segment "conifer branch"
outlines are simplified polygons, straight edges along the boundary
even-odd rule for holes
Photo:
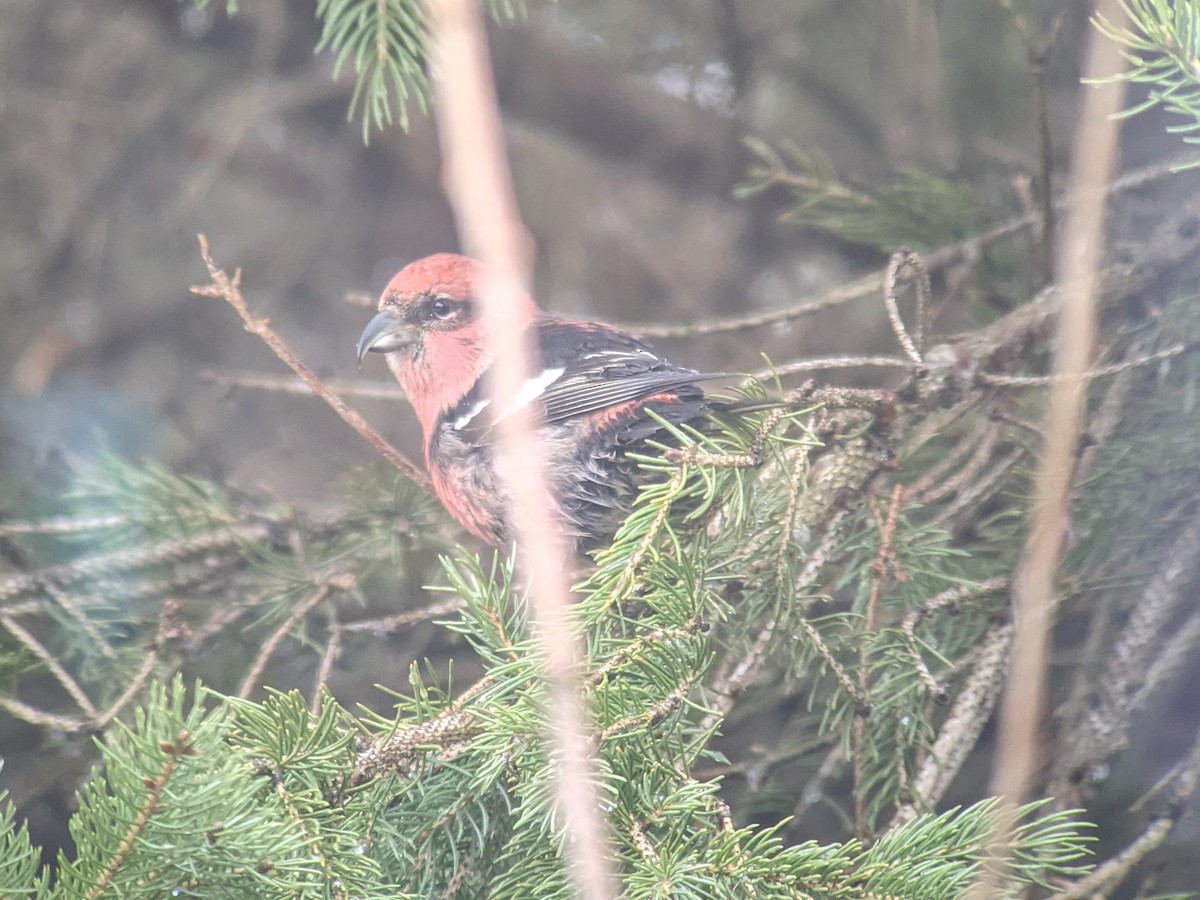
[[[20,625],[9,615],[0,613],[0,624],[43,663],[56,680],[71,697],[83,712],[87,720],[96,721],[97,712],[89,697],[80,685],[66,670],[54,655],[31,633]]]
[[[187,731],[180,731],[172,741],[161,741],[158,746],[165,758],[159,771],[154,777],[145,779],[147,794],[136,816],[122,836],[112,856],[104,866],[99,877],[84,895],[85,900],[95,900],[105,892],[133,848],[135,842],[145,829],[151,818],[160,810],[162,794],[181,758],[196,754]]]

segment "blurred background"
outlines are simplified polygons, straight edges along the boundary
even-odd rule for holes
[[[53,454],[86,454],[101,432],[115,450],[237,484],[267,484],[290,497],[318,496],[329,476],[370,453],[317,402],[206,387],[197,377],[203,369],[283,371],[220,303],[189,296],[188,286],[205,281],[195,234],[207,233],[219,264],[243,268],[248,299],[326,377],[356,377],[352,350],[367,313],[341,302],[347,291],[374,293],[407,261],[457,244],[441,188],[433,123],[410,103],[410,129],[376,133],[364,147],[358,122],[347,122],[351,78],[332,81],[330,55],[312,53],[319,34],[311,3],[261,0],[228,17],[218,2],[199,10],[173,0],[49,4],[5,3],[0,173],[4,399],[0,411],[5,491],[38,491],[41,464]],[[781,199],[768,193],[747,202],[733,197],[752,160],[741,140],[789,141],[831,164],[841,178],[870,183],[915,166],[973,185],[981,209],[999,219],[1023,210],[1009,181],[1037,175],[1037,114],[1026,48],[1000,3],[903,0],[680,0],[553,4],[534,1],[525,19],[493,28],[495,62],[520,204],[538,249],[537,296],[555,311],[622,322],[678,322],[789,305],[880,264],[881,253],[776,222]],[[743,371],[809,354],[892,346],[878,303],[861,303],[797,326],[662,346],[688,362]],[[1073,2],[1049,59],[1056,140],[1069,140],[1088,3]],[[366,406],[372,419],[411,449],[412,421],[394,402]],[[1027,3],[1030,21],[1039,24],[1064,3]],[[362,377],[387,378],[382,361],[371,358]]]
[[[189,286],[206,282],[195,235],[206,233],[218,264],[243,268],[246,298],[324,378],[384,381],[387,369],[375,357],[358,373],[352,349],[371,311],[345,301],[347,293],[376,294],[397,268],[424,254],[457,248],[431,120],[411,103],[409,128],[376,132],[365,146],[358,121],[347,120],[352,78],[331,79],[331,55],[312,52],[320,34],[310,1],[253,0],[230,18],[218,2],[201,9],[171,0],[98,0],[77,4],[4,0],[0,65],[0,515],[60,513],[64,472],[103,448],[314,510],[331,501],[338,476],[373,459],[371,450],[316,400],[211,382],[205,372],[283,374],[283,368],[220,301],[191,296]],[[529,0],[527,16],[490,29],[518,199],[537,248],[537,296],[552,311],[622,323],[683,323],[792,306],[885,263],[878,247],[779,220],[790,204],[779,185],[738,197],[756,158],[743,139],[794,145],[848,184],[880,184],[914,168],[963,186],[973,205],[963,223],[977,230],[1031,210],[1042,156],[1031,49],[1043,37],[1051,157],[1063,171],[1080,93],[1078,71],[1089,31],[1087,0],[560,0]],[[656,343],[680,361],[710,369],[747,371],[815,354],[894,351],[882,304],[865,299],[786,326]],[[0,714],[1,779],[36,824],[56,821],[78,778],[68,763],[40,770],[44,735]],[[982,282],[940,306],[936,331],[965,328],[970,303],[1003,311],[1037,285],[1036,252],[1029,243],[1020,295],[1006,298]],[[1123,168],[1144,165],[1179,149],[1154,113],[1133,120],[1125,129]],[[403,402],[363,399],[355,403],[392,441],[417,455],[417,426]],[[870,385],[889,383],[886,371],[837,376]],[[388,678],[376,669],[362,674],[362,685]],[[1192,827],[1179,829],[1172,841],[1196,840]],[[89,761],[86,749],[73,746],[79,769]],[[1154,213],[1142,211],[1134,225],[1147,229]]]

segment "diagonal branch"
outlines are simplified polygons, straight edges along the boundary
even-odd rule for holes
[[[1056,260],[1056,274],[1062,289],[1062,307],[1058,322],[1053,384],[1044,413],[1045,441],[1035,482],[1033,516],[1026,542],[1013,579],[1014,635],[1007,687],[1001,707],[992,788],[1006,799],[1005,816],[989,845],[994,862],[986,867],[971,896],[988,897],[1008,880],[1004,867],[995,865],[995,856],[1007,855],[1013,839],[1013,812],[1028,792],[1039,762],[1039,740],[1046,693],[1047,661],[1058,570],[1068,525],[1070,494],[1087,392],[1085,376],[1092,362],[1108,186],[1116,160],[1118,128],[1115,118],[1124,95],[1118,84],[1095,87],[1086,97],[1074,140],[1068,214]],[[1118,44],[1092,33],[1085,70],[1093,79],[1125,70],[1126,62]],[[1123,22],[1128,11],[1120,0],[1102,0],[1097,11]]]
[[[430,487],[429,479],[422,469],[394,447],[336,394],[310,369],[298,358],[282,338],[271,327],[268,319],[256,316],[249,310],[240,289],[240,268],[231,277],[213,261],[205,235],[201,234],[198,238],[202,257],[213,283],[206,286],[196,286],[191,289],[194,294],[224,300],[239,314],[246,330],[257,336],[316,394],[381,455],[413,482],[426,489]]]

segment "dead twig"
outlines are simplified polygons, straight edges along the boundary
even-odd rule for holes
[[[258,684],[262,672],[270,658],[283,640],[294,627],[318,605],[328,599],[334,592],[353,589],[353,576],[343,573],[324,580],[319,583],[312,595],[302,602],[296,605],[286,618],[265,641],[243,679],[235,696],[246,699]]]
[[[884,301],[889,321],[899,344],[912,365],[919,367],[923,365],[923,350],[929,315],[931,292],[928,272],[919,255],[911,251],[901,250],[891,256],[886,270],[884,294]],[[909,334],[899,310],[898,293],[902,276],[908,276],[914,285],[917,297],[915,338]]]
[[[530,280],[529,239],[520,219],[506,158],[489,52],[478,6],[471,0],[432,0],[428,5],[431,38],[440,78],[434,82],[437,101],[434,106],[444,163],[444,180],[464,247],[488,266],[481,293],[484,329],[497,352],[489,391],[497,408],[514,408],[512,401],[533,368],[535,349],[527,322],[513,315]],[[619,895],[607,825],[598,789],[599,777],[580,684],[581,645],[570,618],[571,593],[566,574],[569,569],[564,535],[552,517],[544,449],[536,436],[532,410],[522,406],[517,413],[500,418],[496,467],[512,501],[510,513],[519,549],[518,568],[528,583],[531,611],[548,678],[548,728],[555,758],[554,801],[562,816],[565,838],[562,844],[574,890],[585,900],[608,900]]]
[[[976,376],[979,383],[990,386],[1005,387],[1036,387],[1058,385],[1069,379],[1088,381],[1107,376],[1121,374],[1136,368],[1175,357],[1190,349],[1188,344],[1178,344],[1161,351],[1111,365],[1092,368],[1075,375],[1054,374],[1050,375],[1012,375],[982,372]]]
[[[991,897],[1008,881],[1006,857],[1011,844],[1015,807],[1024,800],[1039,759],[1039,737],[1044,705],[1048,647],[1056,589],[1055,581],[1067,526],[1070,491],[1086,393],[1085,374],[1090,367],[1094,337],[1107,192],[1116,155],[1117,127],[1115,120],[1123,95],[1120,83],[1110,82],[1087,93],[1074,142],[1069,212],[1057,262],[1063,293],[1053,374],[1062,378],[1051,389],[1045,412],[1046,439],[1035,480],[1033,521],[1014,578],[1015,632],[1006,693],[1001,708],[992,788],[1007,801],[1006,812],[988,844],[989,857],[972,896]],[[1126,64],[1119,45],[1094,33],[1090,39],[1086,71],[1094,79],[1122,71]],[[1115,23],[1126,21],[1127,10],[1119,0],[1103,0],[1098,11]]]
[[[349,425],[381,455],[413,482],[426,489],[430,489],[430,482],[424,471],[393,446],[352,409],[323,381],[297,357],[287,344],[271,327],[268,319],[256,316],[250,312],[240,289],[241,269],[236,269],[232,278],[213,261],[205,235],[201,233],[198,237],[202,258],[212,280],[211,285],[191,287],[194,294],[223,300],[237,312],[246,330],[258,337],[345,422]]]
[[[246,371],[234,371],[224,372],[212,369],[199,371],[198,376],[201,380],[224,387],[249,389],[311,397],[316,394],[308,384],[298,378]],[[326,383],[330,390],[341,396],[349,396],[365,399],[395,401],[405,399],[405,394],[397,383],[334,380],[330,379]]]
[[[886,285],[886,270],[880,270],[829,290],[819,298],[779,309],[745,315],[710,319],[681,325],[627,324],[620,327],[648,338],[682,338],[734,332],[778,325],[856,300],[876,295]],[[977,259],[985,249],[1000,240],[1043,222],[1044,212],[1032,211],[996,225],[963,241],[937,248],[923,257],[927,271],[933,272],[962,261]],[[1172,175],[1174,167],[1185,160],[1171,160],[1132,171],[1111,181],[1105,188],[1106,196],[1121,193]],[[1070,198],[1060,198],[1053,203],[1053,210],[1069,209]]]

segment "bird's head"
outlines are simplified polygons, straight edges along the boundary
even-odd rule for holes
[[[428,437],[440,413],[455,406],[470,390],[494,358],[476,300],[485,272],[480,262],[455,254],[441,253],[412,262],[393,277],[382,294],[376,316],[367,324],[358,342],[357,353],[360,363],[368,351],[388,354],[388,364],[403,387],[425,432]],[[513,313],[531,318],[537,311],[532,299],[525,296],[526,308]]]

